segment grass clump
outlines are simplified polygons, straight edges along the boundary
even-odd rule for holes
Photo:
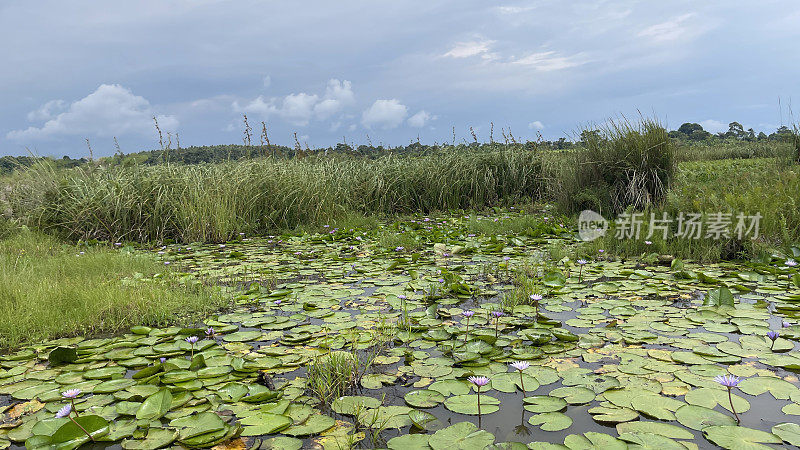
[[[554,197],[561,208],[571,213],[589,209],[602,213],[616,214],[630,207],[641,209],[660,202],[664,199],[669,188],[674,171],[674,148],[665,128],[655,120],[643,119],[636,124],[624,119],[620,121],[609,121],[607,126],[600,130],[583,133],[583,148],[566,152],[552,164],[549,183],[554,190]]]
[[[27,343],[65,336],[120,332],[134,325],[160,326],[182,320],[189,321],[223,305],[223,299],[202,286],[186,287],[170,281],[170,276],[162,265],[145,255],[130,254],[107,248],[79,246],[62,244],[53,238],[23,229],[0,240],[0,348],[15,347]]]

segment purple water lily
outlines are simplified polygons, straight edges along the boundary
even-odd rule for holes
[[[520,386],[522,390],[523,394],[523,399],[526,393],[524,385],[523,376],[523,371],[530,367],[530,363],[526,361],[517,361],[509,364],[510,366],[518,371],[520,376]]]
[[[488,377],[484,376],[468,376],[468,381],[475,385],[477,394],[478,401],[477,405],[478,409],[479,421],[481,416],[480,396],[481,388],[487,385],[490,381]]]
[[[734,387],[737,387],[741,380],[737,377],[732,375],[718,375],[713,379],[718,383],[727,388],[729,396],[729,400],[731,409],[738,423],[740,422],[739,416],[735,410],[732,399],[732,394],[731,392]]]
[[[772,351],[774,347],[775,343],[779,336],[780,335],[778,331],[770,330],[766,335],[771,341],[771,345],[770,350]]]

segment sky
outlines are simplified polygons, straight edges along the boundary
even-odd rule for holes
[[[386,1],[148,0],[124,1],[2,0],[0,10],[0,155],[88,156],[87,138],[97,157],[115,153],[114,137],[124,153],[160,148],[153,117],[157,120],[165,141],[179,137],[181,146],[243,143],[245,113],[257,142],[263,120],[272,143],[294,145],[294,134],[304,146],[323,147],[339,143],[401,145],[420,139],[424,143],[453,141],[471,140],[469,126],[481,141],[488,140],[492,121],[495,141],[509,131],[517,139],[574,137],[578,129],[621,117],[653,116],[673,130],[684,122],[699,122],[710,132],[726,131],[731,120],[767,133],[791,121],[791,99],[800,99],[800,26],[800,3],[795,0],[738,1],[529,0],[524,2],[448,1]]]

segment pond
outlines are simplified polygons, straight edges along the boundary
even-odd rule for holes
[[[538,226],[499,234],[471,230],[476,220],[500,225],[520,213],[506,210],[488,217],[423,217],[385,224],[380,230],[321,228],[318,233],[243,239],[216,245],[170,245],[158,255],[189,279],[212,280],[225,288],[232,306],[192,328],[134,328],[129,335],[95,339],[67,338],[23,349],[0,358],[0,404],[4,410],[0,427],[0,448],[158,448],[180,445],[185,447],[252,448],[495,448],[780,448],[800,445],[799,339],[800,290],[789,281],[794,269],[781,260],[706,265],[649,257],[621,262],[600,253],[574,260],[576,242],[573,231],[542,216]],[[737,377],[730,390],[714,379],[722,376]],[[67,416],[54,417],[67,404],[75,407]],[[74,400],[61,394],[74,389]]]

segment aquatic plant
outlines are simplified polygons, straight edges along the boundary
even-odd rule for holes
[[[777,331],[771,330],[765,335],[771,340],[771,344],[770,348],[771,352],[774,348],[775,342],[778,338],[779,336],[779,332]]]
[[[737,377],[732,375],[718,375],[713,379],[718,383],[723,386],[727,388],[729,401],[730,403],[731,409],[736,419],[737,423],[739,423],[740,419],[735,409],[733,402],[732,393],[732,389],[738,386],[741,380]]]
[[[491,313],[493,317],[494,315],[495,321],[495,338],[498,338],[499,334],[499,325],[500,317],[504,316],[504,312],[499,310],[495,310]]]
[[[474,311],[468,310],[462,313],[466,318],[466,329],[464,341],[464,344],[466,344],[468,339],[469,333],[469,324],[470,318],[474,316]]]
[[[199,339],[197,336],[190,336],[185,339],[185,341],[189,343],[191,346],[191,358],[193,358],[194,348]]]
[[[481,416],[481,403],[480,398],[481,388],[489,384],[490,380],[487,376],[471,376],[467,379],[476,387],[477,397],[477,405],[479,420]]]
[[[582,270],[583,266],[587,264],[587,261],[584,259],[579,259],[576,261],[579,266],[579,282],[582,282]]]
[[[537,294],[533,294],[529,296],[529,297],[535,308],[535,320],[538,324],[539,314],[539,302],[543,299],[542,295]]]
[[[526,391],[524,385],[523,375],[523,371],[530,367],[530,363],[526,361],[517,361],[509,364],[510,366],[518,371],[520,376],[520,386],[523,393],[523,399],[526,395]]]

